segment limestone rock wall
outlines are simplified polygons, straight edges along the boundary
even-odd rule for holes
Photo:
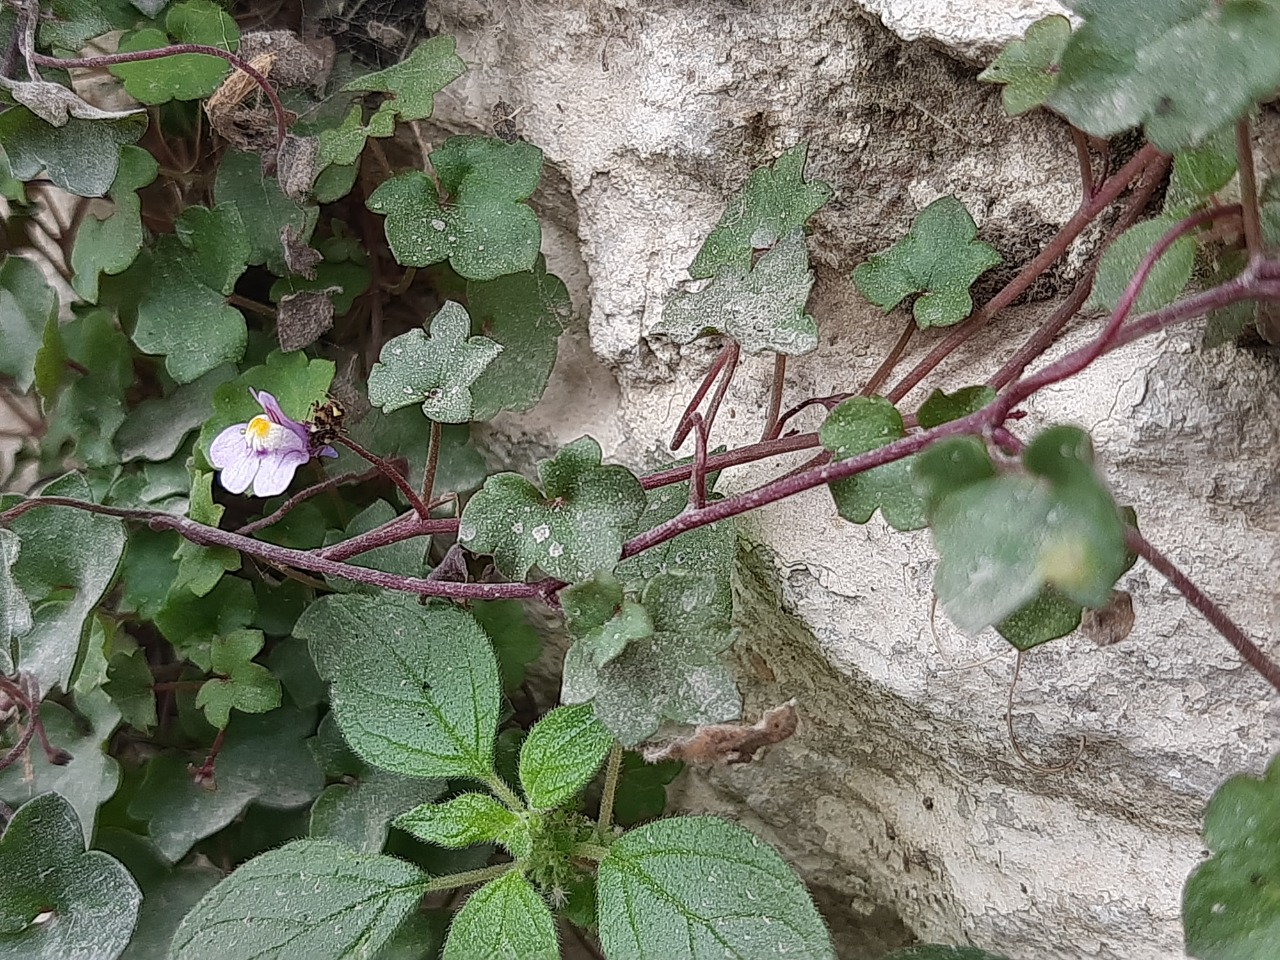
[[[1073,636],[1026,656],[1012,701],[1013,729],[1029,758],[1046,767],[1071,759],[1083,737],[1084,757],[1067,772],[1038,772],[1015,755],[1004,721],[1015,655],[997,636],[964,637],[931,612],[932,551],[927,533],[897,534],[877,520],[861,528],[840,522],[825,490],[752,514],[741,523],[741,673],[749,715],[796,695],[803,715],[800,734],[756,764],[686,777],[680,805],[730,815],[763,832],[807,878],[850,960],[920,939],[975,943],[1018,960],[1162,960],[1181,956],[1180,885],[1202,853],[1198,832],[1204,801],[1227,774],[1259,770],[1280,744],[1280,703],[1164,581],[1141,563],[1125,578],[1139,616],[1132,636],[1110,648]],[[698,246],[748,172],[799,140],[810,143],[810,172],[835,187],[835,200],[818,215],[810,249],[820,277],[811,306],[824,335],[821,350],[788,366],[787,402],[862,383],[895,339],[902,323],[861,302],[846,276],[867,254],[896,241],[919,209],[941,194],[956,193],[1013,270],[1069,217],[1079,197],[1075,162],[1064,127],[1051,117],[1004,118],[997,93],[974,79],[994,49],[1056,6],[1049,0],[497,0],[446,0],[428,10],[428,26],[455,35],[471,72],[437,100],[443,131],[484,129],[499,98],[515,106],[522,135],[546,151],[549,172],[535,203],[549,226],[543,246],[553,269],[568,281],[585,320],[567,337],[552,391],[532,414],[498,422],[489,438],[496,455],[524,464],[587,431],[617,460],[639,468],[661,464],[674,419],[713,355],[705,345],[680,349],[646,336]],[[1195,328],[1130,346],[1032,403],[1028,426],[1070,420],[1092,430],[1106,474],[1123,500],[1137,504],[1144,532],[1275,653],[1280,565],[1280,383],[1275,356],[1200,351]],[[932,385],[979,382],[1048,310],[1087,249],[1087,236],[1066,264],[942,369]],[[747,358],[716,427],[715,443],[757,440],[772,361]],[[785,461],[728,471],[720,489],[733,492],[762,481]],[[995,270],[978,290],[990,293],[1012,274]],[[917,336],[908,364],[934,341]]]

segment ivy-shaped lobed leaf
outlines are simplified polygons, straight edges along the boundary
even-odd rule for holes
[[[512,580],[522,580],[535,565],[553,577],[571,581],[585,579],[600,569],[611,569],[621,555],[626,530],[638,519],[645,507],[645,491],[632,473],[619,465],[602,466],[600,445],[590,437],[583,437],[565,446],[554,458],[537,463],[542,491],[517,473],[502,473],[491,476],[467,504],[460,520],[458,539],[472,553],[492,555],[499,571]]]
[[[172,960],[332,960],[375,956],[417,906],[427,886],[426,876],[415,866],[393,857],[361,855],[333,841],[300,840],[265,853],[241,866],[204,897],[180,924],[172,944]]]
[[[722,334],[733,338],[749,353],[773,352],[794,356],[811,352],[818,347],[817,323],[804,309],[815,278],[809,268],[808,253],[803,232],[794,231],[765,253],[753,267],[726,265],[706,287],[695,292],[679,291],[666,303],[661,319],[650,329],[650,333],[666,335],[678,343],[688,343],[703,336]]]
[[[829,185],[821,181],[803,179],[808,147],[803,142],[781,154],[772,167],[754,170],[743,188],[730,202],[716,227],[704,242],[689,269],[690,276],[697,278],[712,278],[729,268],[743,274],[751,268],[752,251],[770,248],[781,239],[800,229],[808,219],[830,199],[832,191]]]
[[[546,272],[545,260],[540,254],[531,271],[509,274],[487,282],[470,281],[467,285],[467,303],[472,319],[472,333],[489,339],[502,346],[502,351],[481,373],[472,388],[473,401],[472,420],[487,420],[504,410],[522,411],[530,409],[542,396],[556,360],[558,339],[572,313],[572,304],[566,287],[559,278]]]
[[[1263,778],[1245,775],[1232,777],[1219,787],[1210,801],[1205,817],[1204,840],[1213,855],[1191,873],[1183,891],[1183,924],[1188,955],[1199,960],[1268,960],[1274,953],[1280,929],[1280,759],[1272,759]]]
[[[730,671],[719,660],[719,655],[733,640],[726,612],[716,603],[717,585],[711,576],[672,571],[656,575],[646,586],[641,600],[653,626],[652,636],[631,642],[623,652],[602,667],[594,666],[589,648],[576,643],[565,657],[561,700],[567,704],[591,703],[601,724],[626,747],[634,745],[654,734],[663,719],[689,724],[717,723],[736,718],[740,712],[740,699]]]
[[[594,667],[603,667],[622,653],[631,642],[645,639],[653,635],[653,623],[643,605],[625,596],[622,584],[613,574],[599,571],[589,580],[566,587],[559,596],[564,613],[566,630],[577,646],[581,647]]]
[[[229,66],[225,59],[205,54],[184,54],[143,61],[113,65],[109,70],[124,82],[125,92],[143,104],[162,104],[174,100],[195,100],[210,96],[226,76]],[[154,49],[169,46],[171,42],[212,46],[234,53],[239,46],[240,32],[231,16],[212,0],[188,0],[170,7],[166,15],[164,32],[148,26],[121,39],[118,50],[123,53]]]
[[[441,35],[420,44],[401,62],[386,69],[351,80],[342,89],[347,92],[376,92],[388,94],[369,126],[374,129],[385,129],[391,116],[403,121],[427,120],[432,114],[435,94],[464,73],[467,65],[455,55],[455,38]],[[351,164],[364,146],[361,138],[360,149],[351,154],[349,148],[342,152],[352,158],[338,161]],[[369,135],[384,136],[389,134],[378,132]]]
[[[606,956],[638,960],[703,960],[728,954],[744,960],[768,960],[788,956],[819,960],[836,957],[824,924],[802,882],[774,850],[744,828],[714,817],[700,816],[665,819],[636,828],[616,841],[600,864],[597,882],[599,937]]]
[[[44,375],[41,369],[47,361],[58,360],[62,366],[57,379],[62,388],[52,387],[52,375],[43,386],[52,388],[46,398],[47,429],[40,439],[42,456],[54,464],[73,449],[76,459],[90,467],[112,467],[117,463],[113,437],[125,419],[129,390],[134,386],[133,351],[116,318],[108,310],[94,309],[78,314],[67,324],[47,326],[45,340],[37,359],[38,382]],[[83,373],[71,367],[73,362],[83,369]]]
[[[964,205],[953,196],[944,196],[926,206],[917,216],[908,235],[888,250],[874,255],[854,269],[853,282],[866,299],[888,312],[912,294],[920,294],[913,306],[913,314],[920,329],[955,324],[969,315],[973,307],[969,289],[978,276],[1001,262],[1001,257],[990,245],[976,240],[977,227]]]
[[[863,525],[878,508],[886,522],[899,531],[919,529],[926,525],[925,504],[913,484],[913,460],[910,456],[831,483],[829,487],[841,518]],[[843,402],[828,415],[819,432],[820,441],[837,462],[878,448],[905,436],[902,417],[891,403],[883,398],[855,396]]]
[[[30,602],[14,579],[11,570],[21,551],[21,540],[17,533],[0,527],[0,673],[11,675],[15,671],[14,642],[32,628],[33,622]]]
[[[147,4],[141,0],[135,5],[126,0],[53,0],[48,5],[50,15],[41,17],[38,28],[38,41],[40,46],[68,50],[79,50],[88,41],[107,33],[132,26],[138,19],[138,12]],[[153,12],[142,10],[150,16]]]
[[[116,207],[109,217],[101,219],[91,215],[86,217],[76,232],[71,261],[73,272],[71,283],[77,294],[92,303],[98,300],[99,274],[115,275],[122,272],[133,263],[142,247],[144,236],[138,190],[154,181],[158,171],[158,164],[148,151],[127,144],[121,148],[119,169],[108,194]]]
[[[71,805],[57,793],[45,793],[20,806],[0,837],[0,954],[26,960],[112,960],[125,950],[135,926],[142,897],[134,880],[118,861],[101,851],[86,851],[82,828]]]
[[[205,596],[216,586],[224,572],[240,569],[241,561],[238,551],[224,547],[204,547],[183,539],[173,557],[179,561],[179,568],[172,582],[172,588],[187,589],[197,596]],[[225,510],[223,506],[214,502],[212,492],[213,472],[198,470],[193,464],[190,470],[192,477],[188,516],[196,522],[217,527]]]
[[[917,480],[929,501],[929,522],[940,557],[934,590],[948,615],[962,630],[977,630],[1005,619],[1038,595],[1043,586],[1051,586],[1068,599],[1085,606],[1103,606],[1117,580],[1131,562],[1124,541],[1124,518],[1094,469],[1088,436],[1074,427],[1054,427],[1038,435],[1022,454],[1025,473],[997,474],[982,445],[971,437],[941,441],[916,456]]]
[[[447,301],[430,321],[429,334],[419,327],[386,341],[369,375],[369,402],[387,413],[418,402],[427,417],[441,422],[462,423],[471,420],[473,406],[472,387],[485,370],[503,351],[503,347],[486,337],[470,336],[471,320],[466,310],[454,301]]]
[[[435,183],[422,171],[407,171],[381,183],[366,201],[369,210],[386,216],[385,232],[394,257],[401,265],[421,267],[447,260],[458,274],[470,280],[484,281],[534,268],[542,236],[536,215],[523,201],[532,196],[540,177],[543,159],[541,150],[522,142],[509,144],[495,138],[453,136],[429,156],[444,196],[437,192]]]
[[[521,873],[513,870],[473,892],[451,923],[441,960],[474,960],[479,957],[518,957],[522,960],[557,960],[560,956],[554,918],[540,895]]]
[[[421,777],[458,777],[485,781],[491,777],[500,698],[497,668],[487,637],[474,619],[464,612],[446,605],[423,606],[411,600],[382,595],[334,594],[314,602],[297,622],[294,635],[307,640],[320,677],[330,681],[330,706],[348,743],[365,761],[392,772]]]
[[[1003,85],[1002,100],[1006,113],[1012,116],[1020,115],[1044,103],[1056,86],[1059,61],[1071,35],[1071,23],[1065,17],[1054,15],[1038,20],[1030,26],[1022,39],[1010,42],[991,65],[978,76],[979,81]]]
[[[1142,124],[1148,141],[1169,154],[1196,145],[1213,132],[1243,115],[1255,102],[1269,96],[1280,83],[1280,60],[1273,55],[1280,46],[1280,3],[1275,0],[1193,0],[1154,4],[1146,0],[1068,0],[1067,6],[1085,22],[1074,32],[1061,57],[1058,82],[1047,103],[1074,125],[1095,136],[1108,137]]]
[[[223,363],[239,361],[248,342],[244,316],[225,301],[247,266],[250,250],[241,216],[234,204],[222,204],[212,209],[191,206],[182,212],[175,223],[175,235],[157,239],[148,278],[138,306],[138,317],[132,340],[145,353],[164,356],[166,369],[178,383],[189,383]]]
[[[10,107],[0,113],[0,141],[4,146],[14,177],[22,181],[30,181],[44,174],[58,187],[77,196],[100,197],[107,193],[117,176],[122,146],[136,142],[147,129],[146,115],[138,114],[111,121],[69,118],[65,124],[56,127],[41,119],[25,107]]]
[[[247,713],[265,713],[281,705],[281,684],[266,667],[252,661],[261,650],[265,641],[262,631],[242,630],[214,639],[211,649],[211,669],[216,676],[202,684],[196,698],[196,705],[201,708],[212,725],[220,729],[226,729],[232,708]]]
[[[917,424],[924,430],[931,429],[942,424],[962,418],[978,411],[995,399],[996,393],[992,388],[986,385],[959,388],[953,393],[948,393],[939,389],[932,392],[921,405],[917,412]]]
[[[613,739],[606,728],[596,718],[591,704],[563,706],[551,711],[532,728],[521,747],[519,762],[519,778],[528,802],[533,809],[546,810],[562,806],[583,789],[595,774],[612,745]]]
[[[265,265],[274,275],[283,276],[288,272],[284,259],[282,232],[287,226],[300,243],[306,243],[310,238],[318,218],[318,206],[304,205],[285,195],[276,177],[264,176],[260,156],[245,152],[229,152],[224,154],[218,168],[213,187],[214,200],[217,205],[231,204],[238,210],[249,248],[247,259],[248,265]]]
[[[1179,219],[1195,208],[1203,204],[1220,191],[1234,178],[1237,168],[1234,125],[1217,130],[1197,146],[1179,152],[1174,156],[1173,168],[1165,198],[1164,212]]]

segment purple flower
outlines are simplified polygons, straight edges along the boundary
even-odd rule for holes
[[[337,453],[329,446],[313,447],[306,425],[286,417],[273,395],[264,391],[256,392],[251,389],[250,393],[263,408],[264,414],[256,416],[247,423],[235,424],[220,432],[210,445],[209,458],[212,465],[220,471],[220,483],[228,491],[235,494],[243,493],[252,484],[254,497],[268,497],[280,494],[289,486],[298,467],[310,460],[312,456],[336,457]]]

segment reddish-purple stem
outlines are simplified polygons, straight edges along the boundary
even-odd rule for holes
[[[406,498],[418,515],[424,519],[429,519],[429,511],[426,505],[402,474],[387,461],[369,451],[347,436],[340,435],[335,438],[334,442],[346,447],[372,464],[391,480]]]
[[[381,475],[381,471],[375,467],[362,473],[351,472],[332,477],[306,488],[288,499],[270,514],[249,523],[237,529],[237,533],[246,536],[277,523],[298,505],[306,500],[347,483],[361,483]]]
[[[678,422],[670,447],[673,451],[682,445],[692,427],[692,415],[699,406],[714,382],[723,375],[724,382],[730,380],[738,362],[739,348],[736,342],[728,341],[705,375],[702,382],[687,405]],[[718,391],[705,418],[709,429],[726,387],[722,386]]]
[[[889,353],[859,392],[861,396],[869,397],[875,395],[880,388],[888,378],[901,359],[917,329],[917,325],[913,316],[908,314],[905,327]]]
[[[688,502],[692,509],[700,509],[706,503],[707,441],[707,431],[700,414],[693,413],[694,424],[695,450],[693,460]]]
[[[778,419],[785,382],[786,355],[778,352],[775,356],[773,376],[770,394],[770,402],[766,414],[761,438],[762,442],[774,439],[780,434],[780,424]]]
[[[278,95],[265,76],[247,61],[233,53],[210,45],[183,43],[154,49],[81,58],[62,59],[41,54],[34,54],[33,62],[40,66],[63,69],[80,68],[94,68],[156,59],[185,54],[200,54],[219,57],[247,75],[260,87],[272,105],[275,117],[277,148],[283,143],[287,127],[287,116]]]

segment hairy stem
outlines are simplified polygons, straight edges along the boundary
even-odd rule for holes
[[[527,808],[518,796],[500,776],[494,774],[485,781],[496,796],[512,811],[518,813],[522,812]]]
[[[434,878],[422,887],[423,894],[448,890],[467,886],[483,884],[498,878],[509,872],[517,866],[514,862],[509,862],[463,872]]]
[[[597,833],[603,837],[608,837],[612,830],[612,821],[617,790],[624,751],[621,744],[615,741],[610,751],[606,765],[597,825]]]
[[[421,498],[424,503],[430,503],[437,473],[441,442],[441,424],[432,419],[428,444],[428,452],[424,469]]]

